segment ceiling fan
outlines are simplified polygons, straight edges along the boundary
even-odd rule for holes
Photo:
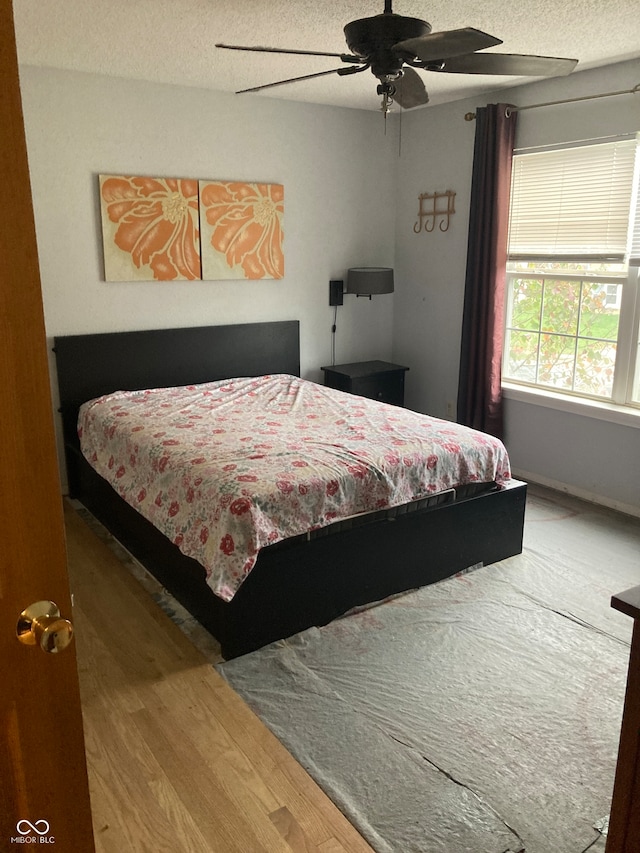
[[[518,54],[478,53],[483,49],[502,44],[501,40],[472,27],[432,33],[431,24],[420,19],[398,15],[392,12],[392,0],[385,0],[384,13],[350,22],[344,28],[347,45],[351,52],[347,54],[294,49],[243,46],[218,43],[215,47],[233,50],[334,57],[338,58],[347,66],[278,81],[242,90],[236,93],[254,92],[273,87],[332,74],[344,76],[370,69],[379,82],[377,93],[382,96],[381,109],[386,115],[394,101],[405,110],[427,104],[429,97],[421,77],[414,69],[436,72],[463,74],[535,76],[557,76],[571,73],[578,61],[574,59]]]

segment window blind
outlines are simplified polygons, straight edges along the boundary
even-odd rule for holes
[[[514,260],[546,260],[550,259],[592,262],[599,261],[624,261],[628,258],[634,189],[635,161],[638,144],[635,138],[539,152],[516,154],[513,159],[509,243],[509,259]]]
[[[631,244],[629,262],[630,266],[640,266],[640,177],[637,172],[640,172],[640,162],[637,165],[635,215],[632,230]],[[640,161],[640,150],[638,156],[638,160]]]

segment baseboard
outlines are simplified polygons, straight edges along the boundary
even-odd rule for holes
[[[513,470],[513,476],[526,482],[542,486],[568,494],[579,499],[629,515],[640,518],[640,507],[624,503],[580,488],[574,485],[567,484],[542,475],[521,470]]]

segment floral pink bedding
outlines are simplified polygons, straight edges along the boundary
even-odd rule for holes
[[[508,455],[500,440],[468,428],[339,391],[288,375],[272,375],[255,378],[241,378],[192,386],[110,394],[82,405],[78,425],[82,452],[93,467],[125,499],[187,554],[205,566],[209,585],[224,601],[231,599],[255,563],[261,547],[327,525],[340,518],[398,505],[469,482],[504,482],[510,478]]]

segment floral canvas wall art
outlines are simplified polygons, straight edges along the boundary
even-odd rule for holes
[[[188,280],[201,279],[198,191],[198,181],[186,179],[99,175],[104,250],[105,276],[107,281],[168,280]]]
[[[248,183],[221,181],[200,181],[200,203],[201,247],[203,279],[281,279],[284,274],[283,234],[284,196],[284,187],[278,184]]]
[[[250,279],[278,279],[284,276],[283,236],[284,188],[278,184],[108,175],[99,175],[105,275],[106,281],[152,281]]]

